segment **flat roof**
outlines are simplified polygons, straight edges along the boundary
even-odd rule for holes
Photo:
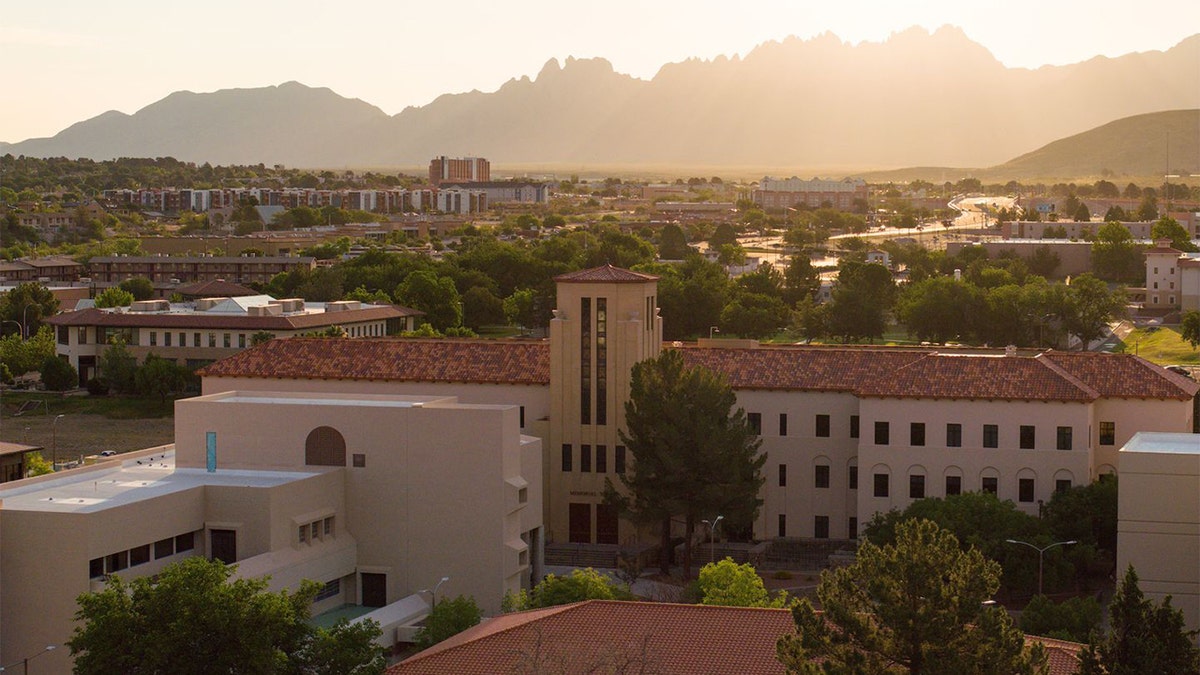
[[[218,402],[225,403],[289,404],[294,405],[333,405],[363,407],[388,407],[405,408],[420,407],[426,401],[383,399],[339,398],[317,397],[295,397],[238,394],[217,399]],[[440,399],[428,399],[431,401]]]
[[[1169,454],[1200,455],[1200,434],[1163,432],[1137,432],[1121,450],[1121,452],[1162,453]]]
[[[0,500],[5,511],[25,511],[71,513],[93,512],[209,485],[268,488],[316,476],[317,472],[299,472],[236,470],[220,470],[210,473],[201,468],[176,468],[174,449],[150,455],[144,455],[112,464],[112,468],[95,470],[73,470],[62,472],[47,480],[32,479],[3,484],[0,488]]]

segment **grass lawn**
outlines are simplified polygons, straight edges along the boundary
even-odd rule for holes
[[[55,455],[61,460],[74,460],[106,450],[125,452],[171,443],[174,437],[173,402],[119,397],[95,397],[84,395],[63,396],[42,392],[19,392],[5,391],[0,398],[0,440],[46,448],[43,455],[48,459]],[[23,404],[34,402],[21,413]]]
[[[1192,348],[1190,344],[1181,338],[1178,326],[1164,326],[1156,328],[1139,328],[1130,333],[1118,347],[1118,351],[1133,353],[1159,365],[1183,364],[1200,365],[1200,351]]]

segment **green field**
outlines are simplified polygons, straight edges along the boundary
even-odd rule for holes
[[[1139,328],[1132,332],[1118,347],[1118,351],[1135,354],[1160,365],[1182,364],[1193,365],[1200,365],[1200,352],[1180,337],[1179,325],[1154,328]]]

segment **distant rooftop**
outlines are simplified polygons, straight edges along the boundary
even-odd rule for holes
[[[1139,432],[1122,448],[1120,452],[1158,453],[1171,454],[1200,455],[1200,434],[1160,432]]]

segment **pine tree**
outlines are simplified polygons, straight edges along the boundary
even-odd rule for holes
[[[1187,631],[1181,610],[1172,607],[1169,595],[1160,605],[1146,599],[1139,587],[1137,574],[1130,565],[1109,606],[1109,632],[1102,636],[1094,634],[1081,654],[1080,675],[1153,675],[1171,673],[1200,673],[1200,652],[1195,643],[1196,631]]]

